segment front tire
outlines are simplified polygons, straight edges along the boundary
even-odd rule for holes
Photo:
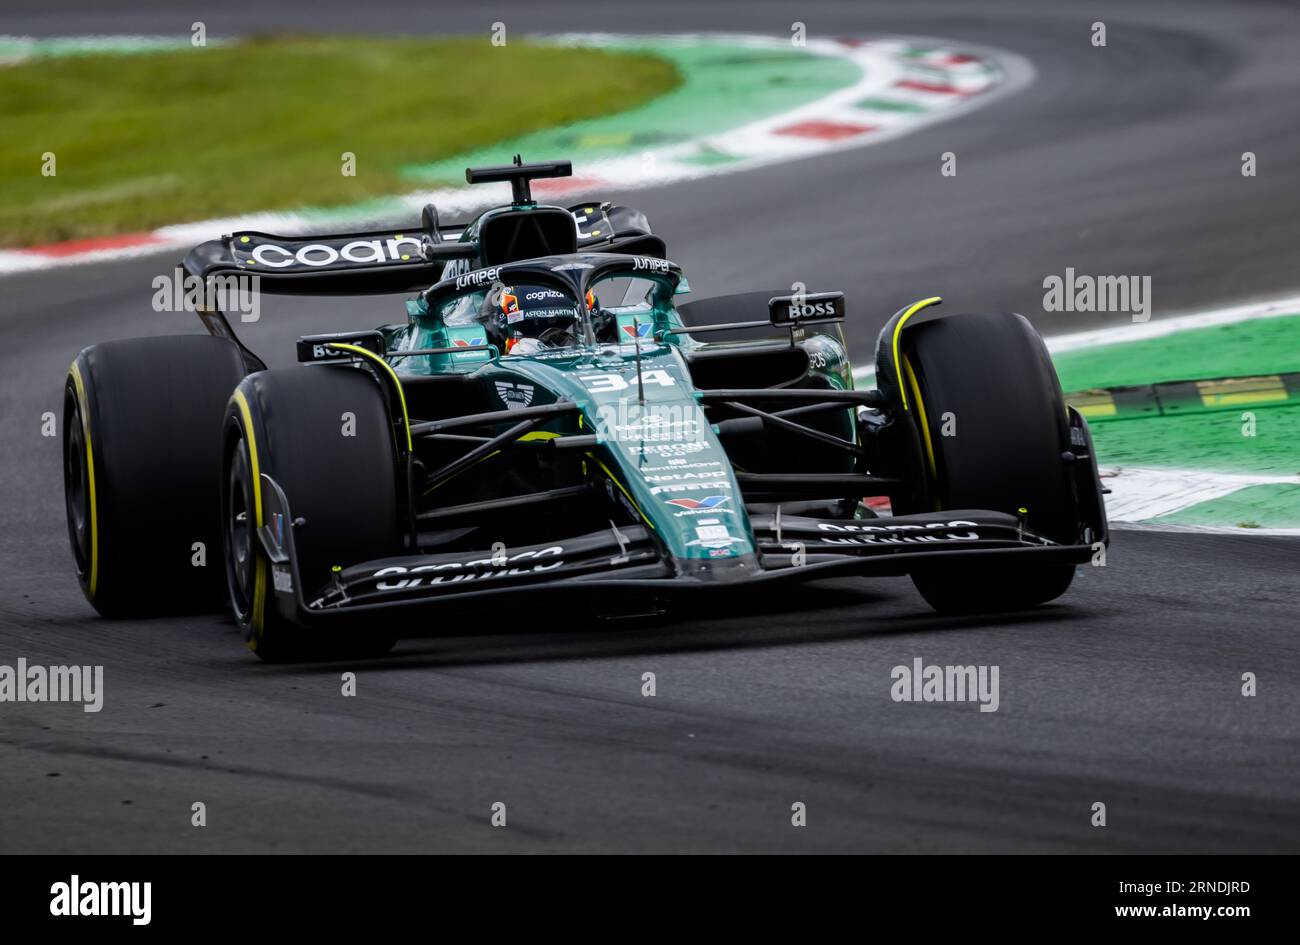
[[[293,528],[299,576],[308,599],[329,582],[332,567],[402,553],[402,537],[398,519],[397,472],[392,427],[381,391],[368,373],[343,367],[298,367],[247,376],[230,399],[226,416],[222,512],[227,581],[234,615],[247,645],[263,659],[273,661],[380,655],[392,647],[395,638],[373,624],[332,632],[300,627],[282,614],[270,585],[271,567],[256,532],[265,522],[270,488],[262,477],[269,476],[284,490],[292,516],[302,524]]]
[[[1077,506],[1064,454],[1070,449],[1065,401],[1053,366],[1041,338],[1022,315],[999,313],[948,317],[920,324],[908,331],[902,358],[903,389],[920,438],[930,506],[904,510],[918,512],[951,509],[986,509],[1022,516],[1027,527],[1061,544],[1078,542]],[[990,560],[953,568],[925,568],[912,574],[913,582],[926,601],[940,613],[981,613],[1022,609],[1053,600],[1067,591],[1075,572],[1074,565],[1025,565]]]

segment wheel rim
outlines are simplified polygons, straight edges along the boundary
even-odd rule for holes
[[[237,619],[242,623],[247,621],[251,608],[255,561],[253,547],[255,525],[251,517],[251,489],[243,437],[235,440],[231,453],[224,502],[224,527],[226,568],[230,597]]]
[[[90,543],[90,522],[88,470],[85,462],[86,445],[80,407],[75,398],[69,391],[65,411],[65,431],[63,465],[65,489],[65,502],[70,540],[79,577],[84,584],[89,568],[91,552]]]

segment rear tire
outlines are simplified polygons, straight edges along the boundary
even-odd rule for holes
[[[207,336],[168,336],[108,342],[83,349],[70,367],[64,390],[63,470],[69,535],[80,584],[88,600],[102,616],[115,617],[159,615],[219,609],[225,580],[217,556],[222,543],[219,510],[222,420],[225,403],[246,371],[238,347],[228,340]]]
[[[284,491],[292,515],[304,523],[293,530],[299,575],[307,601],[330,581],[332,567],[402,553],[402,535],[398,520],[397,477],[392,428],[381,391],[367,372],[340,367],[300,367],[251,374],[240,384],[227,407],[222,508],[227,583],[235,617],[247,645],[266,661],[281,661],[379,655],[390,650],[396,638],[370,625],[331,631],[303,628],[282,616],[270,586],[271,566],[256,534],[271,490],[260,476],[269,475]]]
[[[1059,543],[1077,542],[1076,502],[1063,454],[1070,448],[1065,404],[1057,376],[1043,342],[1026,319],[1019,315],[999,313],[949,317],[917,325],[908,332],[903,360],[904,385],[910,414],[916,419],[934,506],[905,510],[915,512],[949,509],[986,509],[1018,515],[1023,508],[1027,527]],[[952,568],[926,568],[912,574],[913,582],[926,601],[940,613],[979,613],[1021,609],[1056,599],[1068,589],[1075,572],[1074,565],[1034,565],[989,561]]]

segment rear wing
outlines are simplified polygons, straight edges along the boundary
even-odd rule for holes
[[[288,237],[254,231],[243,231],[198,245],[186,255],[182,264],[187,274],[205,282],[212,278],[257,276],[260,291],[284,294],[364,295],[414,291],[439,280],[446,262],[477,255],[477,242],[445,242],[444,237],[459,234],[459,228],[438,225],[434,209],[426,206],[421,227],[413,231],[395,229],[304,237]]]
[[[476,256],[479,248],[476,241],[459,241],[461,228],[440,225],[434,205],[425,206],[419,227],[413,230],[394,229],[303,237],[288,237],[255,231],[243,231],[197,245],[181,262],[184,278],[204,287],[196,313],[210,334],[236,343],[250,372],[265,369],[265,363],[240,340],[217,299],[230,297],[213,289],[235,287],[238,292],[313,295],[356,295],[396,293],[420,290],[441,279],[447,261]]]
[[[493,234],[483,233],[484,240],[460,240],[463,227],[440,225],[433,204],[423,209],[421,225],[415,229],[393,229],[326,235],[290,237],[256,231],[242,231],[198,245],[185,256],[182,265],[187,274],[203,283],[217,277],[257,277],[258,290],[274,294],[329,295],[387,294],[421,290],[443,279],[446,262],[471,258],[478,269],[486,254],[503,257],[487,259],[486,264],[509,262],[518,257],[519,233],[507,234],[505,251]],[[652,234],[639,211],[597,203],[565,210],[541,208],[545,212],[574,218],[568,251],[592,251],[666,258],[665,241]],[[557,251],[548,248],[537,255],[550,255]]]
[[[482,265],[485,248],[505,257],[492,263],[512,261],[511,255],[524,252],[533,244],[519,240],[522,222],[505,235],[504,246],[496,246],[482,231],[482,216],[472,232],[476,239],[463,239],[464,226],[441,225],[434,204],[425,205],[418,228],[379,230],[294,238],[256,231],[244,231],[202,243],[187,253],[181,264],[185,277],[202,285],[207,300],[214,286],[250,287],[253,292],[306,295],[349,295],[390,294],[423,290],[443,279],[447,263],[468,258],[473,269]],[[643,213],[604,202],[570,209],[574,251],[602,250],[619,253],[666,257],[664,241],[652,234]],[[572,167],[566,160],[524,165],[517,154],[512,165],[465,170],[469,183],[510,182],[515,196],[509,211],[527,216],[529,210],[564,214],[559,208],[538,208],[530,193],[532,179],[570,176]],[[204,302],[197,311],[209,333],[235,341],[252,370],[265,365],[239,341],[220,305]],[[532,225],[540,232],[540,217]]]
[[[477,257],[482,246],[476,241],[445,242],[444,237],[458,236],[457,228],[440,225],[435,205],[428,204],[423,209],[419,231],[388,230],[292,238],[254,231],[241,232],[199,245],[184,257],[185,272],[203,282],[217,276],[258,276],[258,287],[264,291],[285,294],[385,294],[420,289],[440,280],[447,261]],[[529,187],[532,179],[571,176],[571,163],[564,160],[525,165],[517,154],[512,165],[466,169],[466,181],[472,184],[510,181],[513,192],[512,208],[535,207]]]

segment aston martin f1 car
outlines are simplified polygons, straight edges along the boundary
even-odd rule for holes
[[[609,615],[656,613],[702,597],[849,575],[909,575],[924,599],[941,612],[985,612],[1029,607],[1057,598],[1110,540],[1087,422],[1065,403],[1044,344],[1024,317],[1006,313],[936,316],[937,297],[916,302],[889,318],[878,338],[874,389],[856,389],[843,333],[843,294],[753,292],[678,304],[688,280],[640,211],[597,201],[566,209],[537,203],[530,182],[570,174],[569,162],[511,165],[467,170],[469,182],[510,182],[514,199],[461,226],[445,225],[428,205],[418,228],[299,238],[247,231],[201,244],[184,257],[183,274],[209,288],[221,280],[253,280],[261,292],[338,295],[410,293],[405,320],[376,329],[304,335],[297,343],[297,365],[272,370],[239,340],[225,311],[202,294],[198,312],[209,334],[113,341],[83,349],[70,368],[65,390],[64,473],[70,538],[79,579],[93,607],[107,616],[229,605],[248,645],[266,659],[293,659],[324,652],[383,652],[398,635],[437,633],[455,615],[536,604]]]

